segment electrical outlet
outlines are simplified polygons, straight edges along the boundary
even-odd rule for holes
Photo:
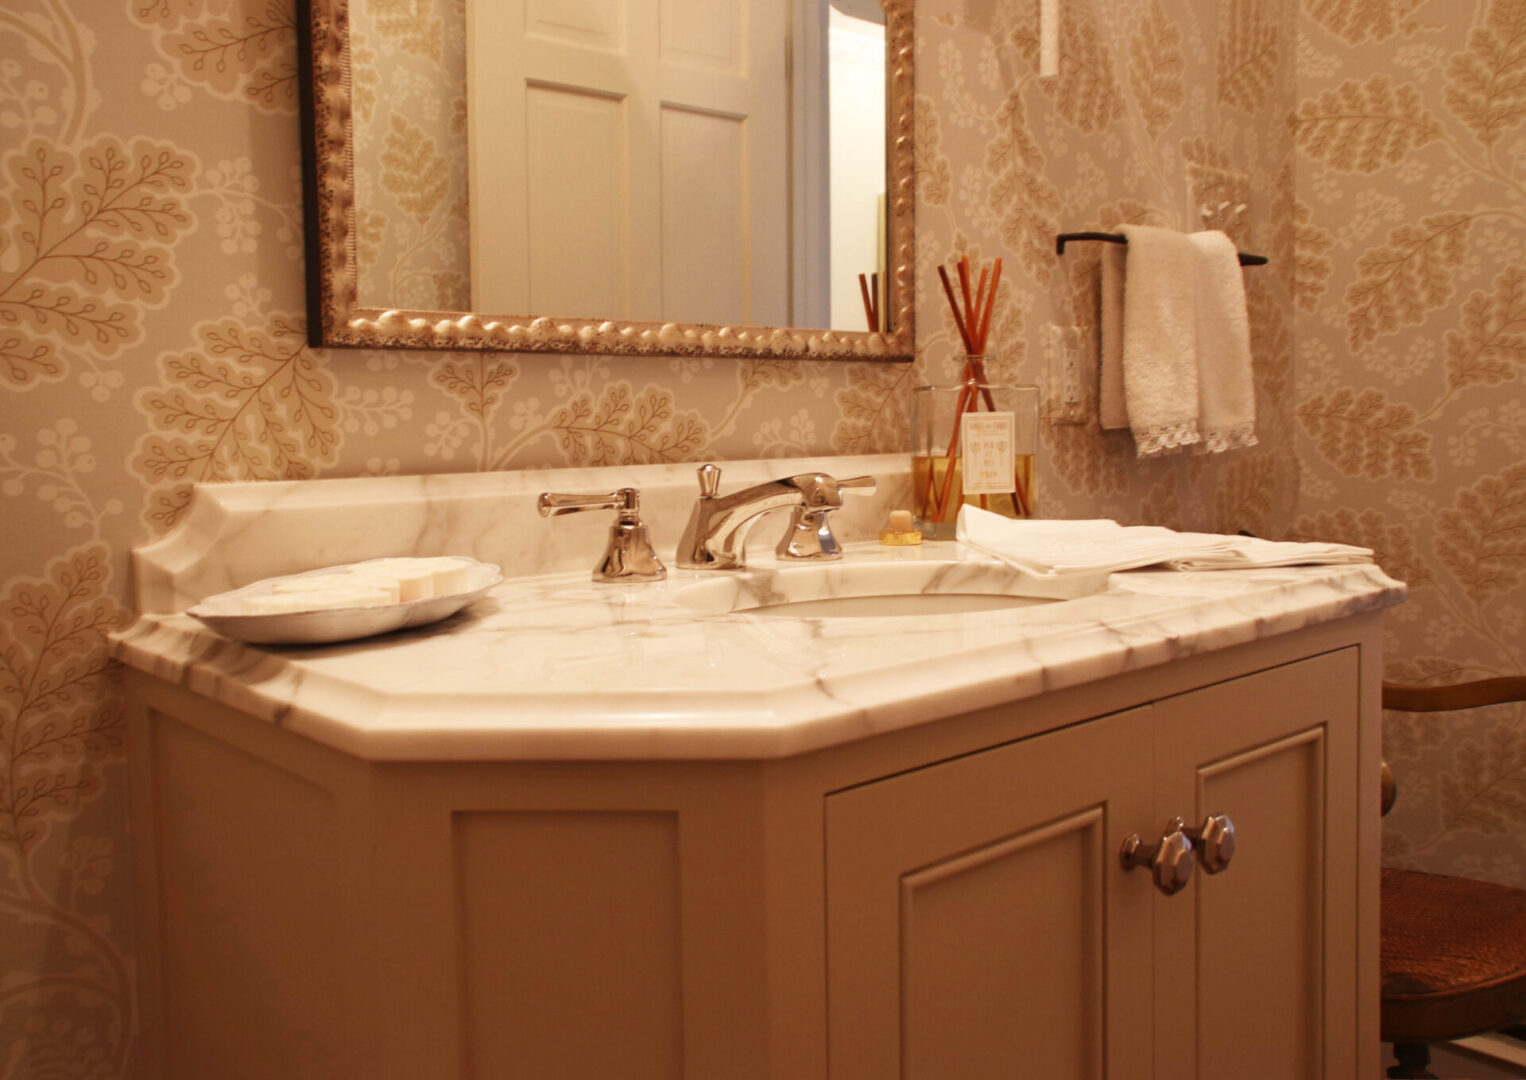
[[[1084,344],[1088,335],[1084,327],[1062,325],[1050,323],[1044,326],[1044,346],[1048,376],[1049,422],[1056,424],[1085,424],[1086,394],[1084,384]]]

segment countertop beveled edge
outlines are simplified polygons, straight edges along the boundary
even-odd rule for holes
[[[112,638],[112,654],[132,667],[335,749],[369,760],[760,759],[783,757],[1034,696],[1402,603],[1406,590],[1373,564],[1269,570],[1205,572],[1217,587],[1244,585],[1221,595],[1201,595],[1192,572],[1137,571],[1115,576],[1115,584],[1093,601],[1117,594],[1144,608],[1118,619],[1099,617],[971,650],[954,649],[928,657],[929,665],[859,663],[843,673],[792,671],[775,686],[718,695],[708,688],[647,694],[591,690],[581,694],[507,690],[494,695],[382,694],[353,678],[335,678],[319,660],[227,641],[184,615],[148,615]],[[750,619],[743,614],[704,624],[712,633],[727,620]]]

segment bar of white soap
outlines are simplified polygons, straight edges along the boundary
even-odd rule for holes
[[[444,557],[394,557],[357,564],[349,569],[350,574],[369,580],[392,578],[400,582],[400,600],[406,601],[464,592],[469,588],[471,564],[458,558]]]
[[[346,585],[313,586],[306,590],[275,592],[247,596],[242,598],[241,606],[244,614],[272,614],[383,606],[395,602],[393,592],[383,588],[361,584]]]
[[[446,557],[423,560],[428,563],[433,575],[434,591],[436,595],[447,595],[466,591],[470,584],[470,564],[458,559]]]
[[[400,598],[399,583],[394,579],[382,576],[360,578],[346,570],[337,570],[321,573],[311,573],[293,577],[278,579],[271,585],[271,591],[278,594],[307,593],[316,590],[344,590],[357,588],[380,589],[388,594],[387,603],[397,603]]]
[[[408,602],[436,595],[433,572],[429,568],[416,565],[423,560],[405,558],[379,560],[358,564],[349,568],[348,576],[363,581],[390,582],[397,588],[399,601]]]

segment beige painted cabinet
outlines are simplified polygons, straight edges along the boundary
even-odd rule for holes
[[[142,1078],[455,1080],[499,1077],[532,1080],[956,1080],[988,1077],[1333,1080],[1377,1071],[1373,952],[1376,942],[1376,616],[1346,620],[796,757],[763,761],[367,762],[336,752],[136,671],[131,673],[134,801],[144,988]],[[1165,897],[1144,869],[1124,870],[1118,850],[1130,832],[1154,839],[1173,815],[1195,821],[1212,812],[1231,815],[1239,842],[1229,868]]]
[[[1355,1075],[1355,1043],[1325,1033],[1356,1032],[1354,966],[1347,957],[1355,932],[1357,650],[1350,649],[1237,679],[832,795],[826,818],[830,1062],[832,1079],[976,1080],[997,1076],[1148,1078],[1304,1078]],[[1125,869],[1119,855],[1125,836],[1152,822],[1156,839],[1172,816],[1195,822],[1222,812],[1236,824],[1238,845],[1227,867],[1210,877],[1200,866],[1184,890],[1168,896],[1154,886],[1148,867]]]

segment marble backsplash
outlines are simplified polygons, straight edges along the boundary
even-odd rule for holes
[[[614,511],[595,511],[543,519],[535,506],[540,492],[607,493],[631,485],[640,491],[641,513],[660,558],[670,560],[699,491],[694,464],[364,478],[199,486],[181,526],[160,541],[134,551],[135,582],[140,613],[175,613],[208,596],[268,577],[370,558],[405,555],[465,555],[501,566],[506,576],[520,577],[591,569],[602,555]],[[841,542],[874,538],[892,509],[909,506],[909,463],[904,454],[729,462],[722,465],[721,495],[749,485],[804,472],[823,471],[840,479],[868,475],[878,480],[873,494],[853,492],[830,518]],[[787,510],[776,510],[757,521],[751,534],[752,549],[771,549],[789,520]]]

